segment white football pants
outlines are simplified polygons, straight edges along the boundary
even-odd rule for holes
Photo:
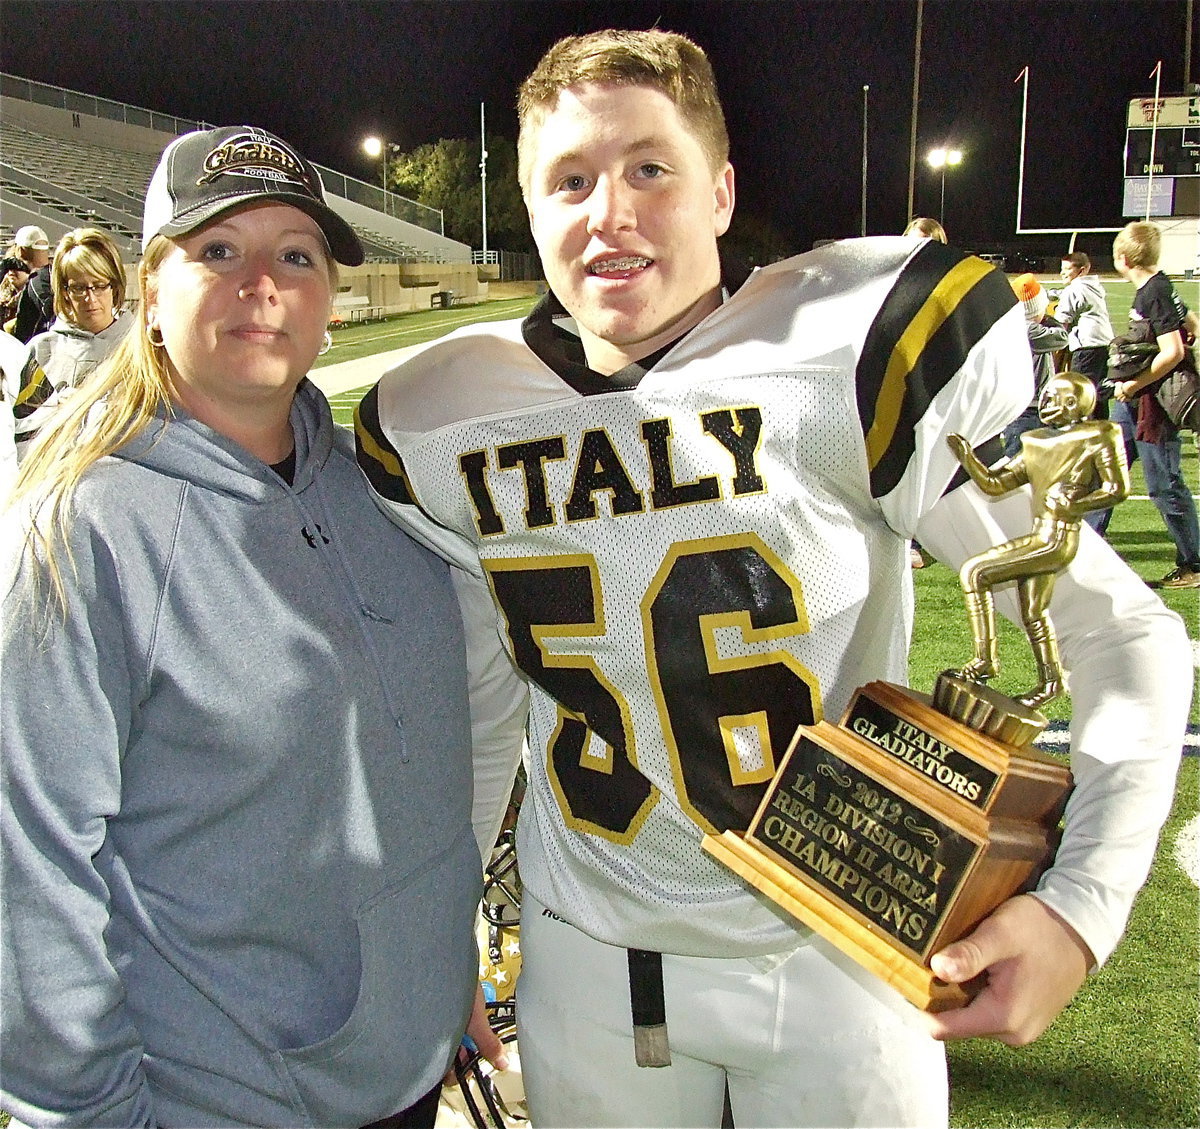
[[[663,955],[663,981],[672,1063],[664,1068],[638,1068],[634,1058],[626,949],[600,943],[549,913],[525,890],[521,918],[522,969],[517,990],[518,1045],[532,1125],[537,1129],[592,1126],[720,1128],[726,1082],[737,1129],[756,1127],[946,1127],[948,1120],[948,1084],[943,1046],[926,1035],[915,1007],[817,937],[771,968],[774,958],[700,958]]]

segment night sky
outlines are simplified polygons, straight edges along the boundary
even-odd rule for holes
[[[548,45],[561,35],[611,26],[668,28],[695,37],[713,60],[729,123],[740,212],[772,225],[799,251],[817,239],[858,234],[860,227],[863,92],[868,83],[868,233],[901,231],[906,217],[916,0],[697,0],[685,3],[650,0],[358,0],[87,1],[4,0],[0,24],[0,70],[214,124],[259,124],[273,130],[321,163],[374,182],[380,165],[360,152],[361,138],[374,132],[407,148],[443,137],[479,137],[479,102],[487,103],[488,130],[515,138],[514,89]],[[1014,240],[1021,117],[1021,69],[1030,67],[1023,226],[1120,226],[1126,101],[1154,91],[1153,69],[1161,58],[1163,94],[1183,93],[1187,0],[926,0],[923,14],[915,212],[938,215],[941,180],[920,160],[928,149],[948,141],[966,152],[964,164],[946,176],[945,221],[954,242],[979,250]],[[1192,28],[1191,80],[1200,81],[1200,45]],[[1047,247],[1045,237],[1025,236],[1016,246]],[[1061,235],[1048,243],[1051,254],[1066,242]]]

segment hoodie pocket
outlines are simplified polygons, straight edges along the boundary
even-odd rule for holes
[[[429,1091],[445,1070],[463,1034],[474,995],[478,963],[473,923],[481,891],[479,854],[473,836],[468,829],[448,850],[415,872],[371,897],[357,911],[362,973],[356,1004],[341,1030],[313,1045],[274,1052],[297,1107],[315,1126],[359,1126],[400,1111]]]

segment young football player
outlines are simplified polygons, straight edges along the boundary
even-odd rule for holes
[[[530,782],[517,830],[524,898],[518,1039],[532,1120],[541,1125],[720,1126],[726,1092],[737,1125],[945,1125],[948,1091],[941,1039],[985,1035],[1020,1044],[1038,1036],[1117,942],[1171,801],[1189,693],[1190,665],[1183,625],[1090,532],[1055,590],[1052,612],[1074,697],[1074,792],[1061,851],[1035,893],[1010,899],[965,940],[934,957],[935,973],[957,983],[984,974],[988,984],[969,1006],[930,1018],[772,905],[700,848],[705,833],[746,827],[798,724],[841,713],[855,688],[872,679],[905,680],[913,600],[906,544],[912,536],[949,565],[1028,530],[1029,502],[1020,493],[989,503],[960,471],[946,437],[958,432],[991,463],[1001,428],[1027,404],[1031,362],[1020,309],[1003,274],[938,242],[892,237],[844,242],[749,273],[719,253],[736,195],[722,111],[706,55],[685,37],[658,30],[601,32],[557,42],[520,89],[519,176],[550,291],[526,320],[465,327],[386,375],[360,406],[360,460],[387,509],[493,593],[499,636],[532,690]],[[507,782],[477,781],[476,803],[505,803]],[[493,697],[503,699],[501,667],[493,664]]]

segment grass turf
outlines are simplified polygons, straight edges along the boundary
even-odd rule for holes
[[[1197,1047],[1197,916],[1200,911],[1194,877],[1189,878],[1174,856],[1174,847],[1185,824],[1196,819],[1198,760],[1193,756],[1183,760],[1174,809],[1165,828],[1150,878],[1137,900],[1126,935],[1108,964],[1092,977],[1048,1031],[1032,1045],[1016,1050],[991,1041],[971,1040],[948,1047],[951,1084],[951,1125],[956,1129],[1046,1126],[1179,1127],[1200,1125]]]

